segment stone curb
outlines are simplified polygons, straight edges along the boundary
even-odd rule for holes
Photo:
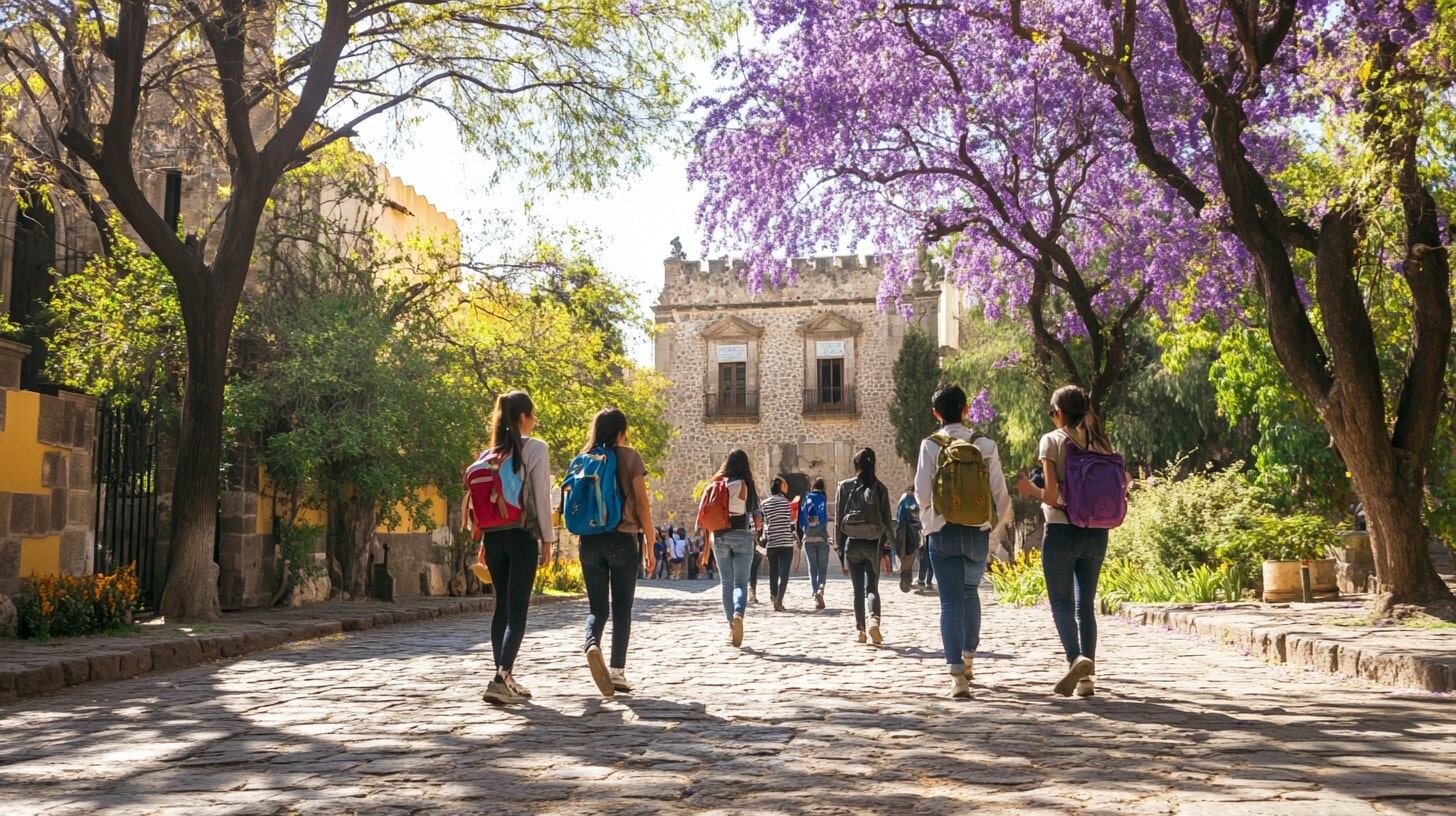
[[[56,692],[68,686],[133,678],[147,673],[171,671],[221,659],[234,658],[287,644],[393,625],[492,611],[494,602],[486,595],[411,606],[407,602],[382,609],[373,603],[353,614],[335,614],[315,619],[242,622],[246,629],[141,643],[129,648],[105,646],[86,656],[59,656],[51,661],[15,668],[0,665],[0,706],[20,699]],[[572,600],[570,596],[537,595],[532,597],[532,606]],[[254,613],[228,613],[243,616]]]
[[[1125,605],[1118,611],[1121,618],[1141,625],[1161,627],[1214,642],[1226,650],[1236,650],[1267,661],[1362,680],[1389,688],[1447,692],[1456,691],[1456,637],[1446,649],[1402,648],[1395,640],[1400,632],[1355,630],[1348,634],[1335,634],[1314,624],[1271,621],[1254,613],[1241,614],[1237,611],[1202,609],[1187,606]]]

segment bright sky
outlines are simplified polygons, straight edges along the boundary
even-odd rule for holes
[[[362,128],[357,143],[460,224],[466,246],[479,246],[483,236],[499,235],[501,222],[516,224],[515,233],[505,232],[514,243],[497,248],[506,251],[519,248],[539,228],[549,231],[574,227],[596,233],[594,257],[605,271],[627,284],[637,294],[646,316],[663,286],[663,260],[669,256],[671,239],[680,237],[688,258],[701,258],[695,214],[700,195],[689,189],[686,177],[687,159],[662,150],[654,151],[652,165],[645,173],[598,194],[554,194],[543,191],[520,193],[518,179],[505,179],[493,188],[489,185],[492,168],[488,161],[464,148],[447,121],[428,122],[408,140],[397,139],[390,123],[382,119]],[[639,364],[652,364],[652,344],[641,333],[633,341],[631,352]]]

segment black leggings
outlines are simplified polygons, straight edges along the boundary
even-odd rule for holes
[[[793,557],[795,548],[791,546],[768,547],[768,556],[770,579],[770,587],[772,599],[777,603],[781,603],[785,595],[792,567]]]
[[[586,626],[585,648],[600,644],[609,609],[612,621],[611,668],[624,668],[630,636],[631,616],[635,593],[637,570],[637,550],[631,534],[620,532],[598,534],[580,538],[580,557],[589,605]]]
[[[750,574],[750,585],[752,592],[756,595],[757,584],[761,565],[764,559],[755,546]]]
[[[524,528],[484,533],[482,540],[486,554],[486,563],[491,576],[495,603],[491,631],[492,650],[498,674],[511,671],[523,640],[539,555],[538,545]]]
[[[846,562],[850,572],[854,595],[854,606],[857,630],[866,630],[866,606],[868,602],[870,616],[877,621],[880,617],[880,601],[878,589],[881,549],[877,541],[849,539],[846,548]]]

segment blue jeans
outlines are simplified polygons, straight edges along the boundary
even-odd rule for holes
[[[718,565],[725,617],[731,622],[735,615],[742,616],[746,610],[749,579],[755,552],[753,536],[750,530],[730,529],[713,535],[713,553]]]
[[[1042,562],[1053,619],[1067,659],[1070,664],[1080,656],[1095,659],[1097,632],[1095,596],[1100,571],[1106,555],[1108,543],[1108,530],[1083,528],[1068,524],[1047,524],[1045,530],[1042,553]]]
[[[830,545],[826,539],[814,538],[806,538],[804,542],[804,549],[810,575],[810,584],[811,594],[816,594],[825,588],[830,550]]]
[[[979,647],[982,613],[978,588],[986,570],[989,551],[989,532],[970,526],[946,524],[940,531],[927,535],[928,555],[935,575],[941,606],[940,627],[947,666],[959,673],[965,652],[975,652]]]

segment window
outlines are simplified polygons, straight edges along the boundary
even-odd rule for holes
[[[817,360],[818,378],[817,400],[820,405],[839,405],[845,401],[844,377],[844,358],[831,358]]]
[[[180,226],[182,190],[182,175],[180,171],[172,170],[165,173],[164,199],[164,219],[174,234]]]
[[[719,403],[724,406],[735,407],[747,407],[747,362],[723,362],[718,364]]]

